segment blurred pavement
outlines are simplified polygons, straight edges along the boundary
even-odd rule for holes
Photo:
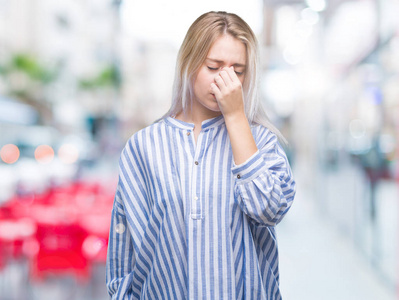
[[[306,173],[297,168],[295,173],[297,182],[297,194],[293,206],[285,218],[277,227],[280,256],[280,281],[283,300],[395,300],[395,289],[392,283],[384,279],[380,272],[376,272],[365,255],[355,248],[354,242],[333,221],[330,217],[322,213],[313,196],[315,194],[310,185],[306,183]]]

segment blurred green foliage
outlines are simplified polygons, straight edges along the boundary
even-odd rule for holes
[[[38,57],[30,53],[14,53],[5,58],[0,59],[0,75],[3,79],[5,84],[5,89],[3,93],[35,108],[38,112],[40,116],[40,120],[44,122],[52,122],[53,116],[53,106],[55,99],[50,99],[50,97],[54,97],[52,93],[47,93],[48,89],[51,89],[52,84],[57,81],[64,70],[62,62],[51,62],[47,63],[43,61]],[[108,63],[97,72],[92,77],[80,79],[75,77],[77,92],[82,91],[89,91],[105,89],[117,89],[121,86],[120,74],[116,65],[112,63]]]
[[[14,53],[9,55],[5,60],[4,57],[0,66],[0,76],[4,78],[6,88],[3,92],[7,95],[33,107],[38,111],[40,122],[51,122],[53,115],[51,104],[51,99],[47,99],[45,91],[59,76],[61,69],[58,64],[47,65],[34,55],[29,53]]]
[[[106,88],[118,88],[120,85],[120,76],[117,67],[114,65],[110,65],[105,67],[99,72],[100,73],[90,78],[88,78],[79,80],[79,86],[81,89],[88,90]]]
[[[5,76],[9,75],[16,71],[22,72],[27,75],[30,79],[46,84],[51,82],[55,80],[59,72],[58,68],[50,68],[39,62],[37,58],[30,54],[22,53],[16,53],[10,57],[9,61],[4,64],[6,65],[0,66],[0,75]]]

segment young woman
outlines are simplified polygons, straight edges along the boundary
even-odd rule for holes
[[[285,154],[278,141],[279,132],[270,124],[261,108],[257,94],[257,41],[250,27],[237,15],[221,12],[209,12],[199,17],[188,30],[178,55],[172,107],[164,118],[133,135],[124,148],[120,161],[120,176],[113,209],[107,261],[107,287],[112,299],[280,299],[278,257],[275,228],[291,206],[295,193],[295,183]]]

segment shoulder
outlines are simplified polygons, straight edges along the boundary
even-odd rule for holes
[[[141,129],[135,133],[128,139],[122,152],[126,154],[126,153],[145,154],[147,149],[154,143],[154,137],[162,131],[162,127],[165,127],[165,123],[163,119],[161,119]]]
[[[127,144],[141,144],[145,143],[145,141],[149,139],[153,136],[157,134],[157,132],[159,132],[162,127],[165,127],[165,123],[163,119],[161,119],[141,129],[135,133],[128,139]]]
[[[254,137],[255,141],[258,146],[259,147],[272,146],[277,144],[278,143],[278,139],[277,135],[268,128],[266,126],[259,124],[255,123],[251,125],[251,127],[252,133]]]

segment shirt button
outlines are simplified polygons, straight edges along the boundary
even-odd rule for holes
[[[191,133],[189,132],[187,132],[187,136],[190,136]]]
[[[124,224],[120,223],[118,223],[115,227],[115,231],[119,234],[120,234],[124,233],[125,229],[125,228]]]
[[[194,200],[197,201],[198,199],[197,195],[195,198],[194,196]]]
[[[195,161],[195,165],[198,165],[200,163],[197,161]]]
[[[242,177],[238,174],[237,177],[239,179]]]

